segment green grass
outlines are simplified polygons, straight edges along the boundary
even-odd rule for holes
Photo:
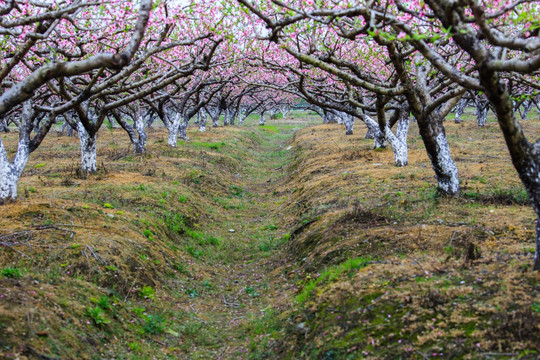
[[[350,259],[336,266],[329,268],[322,272],[318,278],[314,280],[310,280],[304,287],[296,299],[299,304],[305,304],[309,299],[315,289],[324,284],[333,282],[341,276],[349,276],[359,269],[367,266],[374,260],[370,257],[357,257],[359,258]]]
[[[154,299],[155,297],[156,292],[154,288],[150,286],[146,286],[146,285],[139,289],[139,294],[142,298],[149,299]]]
[[[228,145],[224,142],[211,142],[189,141],[190,142],[183,141],[179,141],[178,144],[180,146],[189,146],[194,148],[203,149],[208,149],[212,150],[219,151],[225,146]]]
[[[21,268],[11,267],[5,267],[7,268],[3,268],[0,272],[0,274],[6,278],[10,278],[14,279],[21,278],[23,275],[23,270],[19,269]]]

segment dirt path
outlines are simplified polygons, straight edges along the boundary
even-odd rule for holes
[[[178,302],[179,320],[184,322],[183,343],[181,347],[186,357],[192,359],[207,359],[211,358],[232,359],[248,358],[250,346],[253,342],[272,341],[258,336],[277,323],[275,309],[290,305],[294,287],[285,276],[286,256],[282,248],[285,229],[281,228],[280,215],[276,210],[283,200],[274,194],[277,185],[284,180],[286,164],[291,160],[287,142],[297,129],[302,126],[298,123],[281,122],[272,126],[253,129],[262,133],[265,142],[250,155],[250,168],[239,177],[236,187],[236,195],[227,200],[223,210],[227,220],[221,224],[216,223],[211,226],[212,233],[224,240],[212,259],[207,260],[213,271],[198,278],[199,283],[191,288],[178,290],[189,295]]]

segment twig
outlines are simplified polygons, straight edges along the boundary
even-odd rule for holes
[[[222,295],[224,304],[227,306],[231,306],[235,308],[241,307],[240,306],[240,304],[233,302],[228,302],[225,297],[226,296]]]
[[[132,284],[130,288],[124,298],[124,304],[127,300],[127,298],[131,292],[134,286],[137,279],[136,277]]]
[[[160,341],[156,340],[152,338],[149,339],[163,346],[166,346],[166,344]]]
[[[96,260],[96,261],[100,262],[101,261],[105,262],[102,257],[95,253],[92,248],[88,245],[87,244],[84,251],[86,251],[87,248],[93,256]]]
[[[221,358],[221,357],[225,352],[226,351],[231,347],[225,347],[227,348],[223,348],[223,349],[220,354],[219,354],[217,358]]]
[[[4,242],[0,242],[0,245],[5,246],[18,253],[25,257],[30,258],[28,259],[33,259],[32,257],[19,250],[16,249],[12,246],[18,245],[17,243],[9,244]]]
[[[514,353],[482,353],[482,355],[487,356],[518,356],[518,354]]]
[[[165,261],[169,267],[172,267],[170,263],[162,250],[158,251],[161,253]]]

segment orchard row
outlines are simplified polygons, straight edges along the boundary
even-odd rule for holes
[[[455,111],[457,122],[468,102],[476,106],[479,125],[484,126],[488,107],[495,113],[514,165],[528,193],[536,213],[540,218],[540,140],[528,140],[519,123],[534,106],[539,107],[540,43],[540,5],[535,0],[441,0],[384,0],[380,1],[346,0],[228,0],[150,1],[126,2],[118,0],[99,2],[80,0],[62,0],[45,3],[31,0],[0,1],[0,28],[3,57],[0,72],[0,131],[18,128],[19,142],[12,161],[0,138],[0,202],[14,201],[17,194],[17,183],[31,152],[37,149],[54,124],[62,123],[78,133],[81,144],[82,171],[96,171],[96,136],[105,121],[115,121],[127,132],[136,153],[144,153],[146,144],[146,128],[158,119],[167,127],[169,145],[176,146],[178,137],[185,138],[189,121],[196,118],[200,131],[206,131],[207,114],[216,127],[221,115],[225,125],[241,124],[248,115],[258,112],[264,125],[266,115],[302,104],[321,114],[324,120],[344,123],[347,135],[353,132],[354,120],[366,123],[376,147],[392,146],[396,166],[407,166],[407,135],[411,116],[415,119],[437,180],[439,193],[456,197],[460,194],[459,175],[446,138],[443,120],[450,111]],[[535,269],[540,271],[540,226],[538,222]]]

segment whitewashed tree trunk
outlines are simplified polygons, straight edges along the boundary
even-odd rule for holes
[[[439,190],[447,194],[459,194],[459,183],[458,170],[454,162],[451,157],[450,150],[446,137],[442,132],[437,136],[436,141],[440,149],[435,160],[438,166],[446,176],[443,177],[436,174]]]
[[[177,143],[178,133],[180,125],[182,118],[180,113],[176,113],[172,121],[171,122],[170,120],[168,124],[166,124],[168,129],[168,142],[167,140],[168,145],[173,147],[177,147]]]
[[[333,112],[333,117],[335,122],[339,125],[343,125],[344,123],[344,117],[348,114],[341,112]]]
[[[390,128],[388,123],[386,124],[385,129],[385,135],[386,139],[392,148],[394,156],[395,164],[398,167],[408,166],[408,153],[407,138],[410,121],[409,116],[403,116],[398,121],[396,134],[393,133]]]
[[[151,128],[153,124],[157,117],[155,114],[150,114],[146,123],[146,128]]]
[[[173,147],[177,147],[178,129],[178,127],[173,127],[175,128],[168,129],[168,138],[167,142],[169,146]]]
[[[141,116],[137,116],[134,120],[134,125],[137,132],[138,137],[138,141],[137,142],[133,144],[134,148],[134,152],[137,154],[143,154],[146,150],[147,137],[146,130],[146,122],[145,122],[143,117]]]
[[[533,101],[528,99],[526,100],[524,100],[522,104],[522,111],[519,112],[522,120],[527,120],[528,114],[528,113],[531,109],[533,105]]]
[[[349,114],[341,111],[339,115],[340,121],[339,123],[341,123],[345,125],[346,133],[344,134],[349,135],[353,135],[354,118],[353,116]]]
[[[230,110],[229,121],[230,121],[230,125],[233,126],[235,125],[237,115],[237,111],[235,110]]]
[[[475,103],[476,109],[475,114],[477,117],[477,123],[479,127],[484,127],[486,123],[487,118],[488,106],[487,100],[479,98],[476,98]]]
[[[468,101],[467,99],[461,98],[455,108],[455,123],[461,123],[461,117],[463,114]]]
[[[62,123],[61,132],[63,133],[65,132],[68,137],[70,137],[74,136],[74,132],[72,127],[69,125],[67,121],[64,121],[63,125]]]
[[[219,106],[217,106],[212,109],[213,108],[208,108],[207,111],[211,118],[213,123],[212,127],[218,127],[219,125],[219,119],[221,112]]]
[[[206,127],[207,115],[204,109],[200,108],[202,109],[199,110],[198,117],[199,123],[198,121],[199,131],[202,132],[206,132]]]
[[[83,124],[79,122],[77,125],[77,131],[79,138],[81,146],[81,168],[83,172],[88,173],[95,173],[97,170],[97,146],[96,135],[92,136],[87,132]]]
[[[291,110],[291,109],[289,105],[283,105],[280,107],[280,111],[281,113],[283,118],[285,119]]]
[[[537,109],[539,118],[538,119],[540,122],[540,95],[537,95],[537,96],[532,99],[531,99],[533,103]]]
[[[266,121],[265,117],[265,113],[263,111],[261,114],[260,112],[259,126],[264,126]]]
[[[17,189],[18,181],[27,162],[30,154],[30,127],[33,120],[30,118],[32,109],[30,100],[22,104],[23,106],[22,117],[19,129],[19,138],[18,147],[12,163],[10,163],[7,154],[7,152],[0,137],[0,204],[4,204],[10,202],[15,201],[17,197]]]
[[[7,122],[5,118],[1,118],[3,119],[0,119],[0,132],[10,132],[9,128],[7,124]]]
[[[120,126],[123,129],[127,132],[135,154],[143,154],[146,150],[146,144],[147,140],[146,127],[147,122],[144,118],[141,111],[140,104],[134,103],[131,109],[131,117],[133,121],[133,126],[124,119],[121,114],[117,112],[113,112],[113,115]],[[112,121],[112,118],[109,120]]]
[[[17,196],[17,189],[18,181],[27,162],[30,153],[29,144],[30,142],[29,135],[21,132],[17,150],[12,163],[9,162],[6,150],[0,138],[0,204],[4,204],[15,200]]]
[[[333,117],[331,112],[323,109],[323,117],[322,115],[323,120],[323,124],[328,124],[333,122]]]
[[[485,108],[479,109],[478,112],[477,119],[479,128],[480,127],[484,127],[486,123],[487,119],[487,107]]]
[[[386,139],[384,134],[380,129],[378,123],[373,120],[373,119],[366,115],[364,115],[364,123],[365,121],[367,128],[368,126],[368,133],[371,133],[373,137],[374,141],[374,145],[373,149],[375,149],[386,148],[387,144],[386,143]]]
[[[178,129],[179,129],[178,137],[183,140],[189,140],[189,138],[187,136],[187,129],[189,121],[189,119],[188,118],[184,116],[183,119],[180,124]]]
[[[353,133],[354,121],[354,117],[350,116],[345,118],[345,123],[346,135],[352,135]]]
[[[374,132],[372,128],[368,126],[368,129],[365,136],[365,139],[374,139],[375,137],[375,136]]]
[[[230,124],[230,116],[231,114],[229,108],[226,108],[224,111],[224,116],[223,125],[225,126],[229,126]]]
[[[239,125],[243,125],[245,120],[248,116],[249,114],[247,110],[246,109],[242,109],[240,112],[239,117]]]

